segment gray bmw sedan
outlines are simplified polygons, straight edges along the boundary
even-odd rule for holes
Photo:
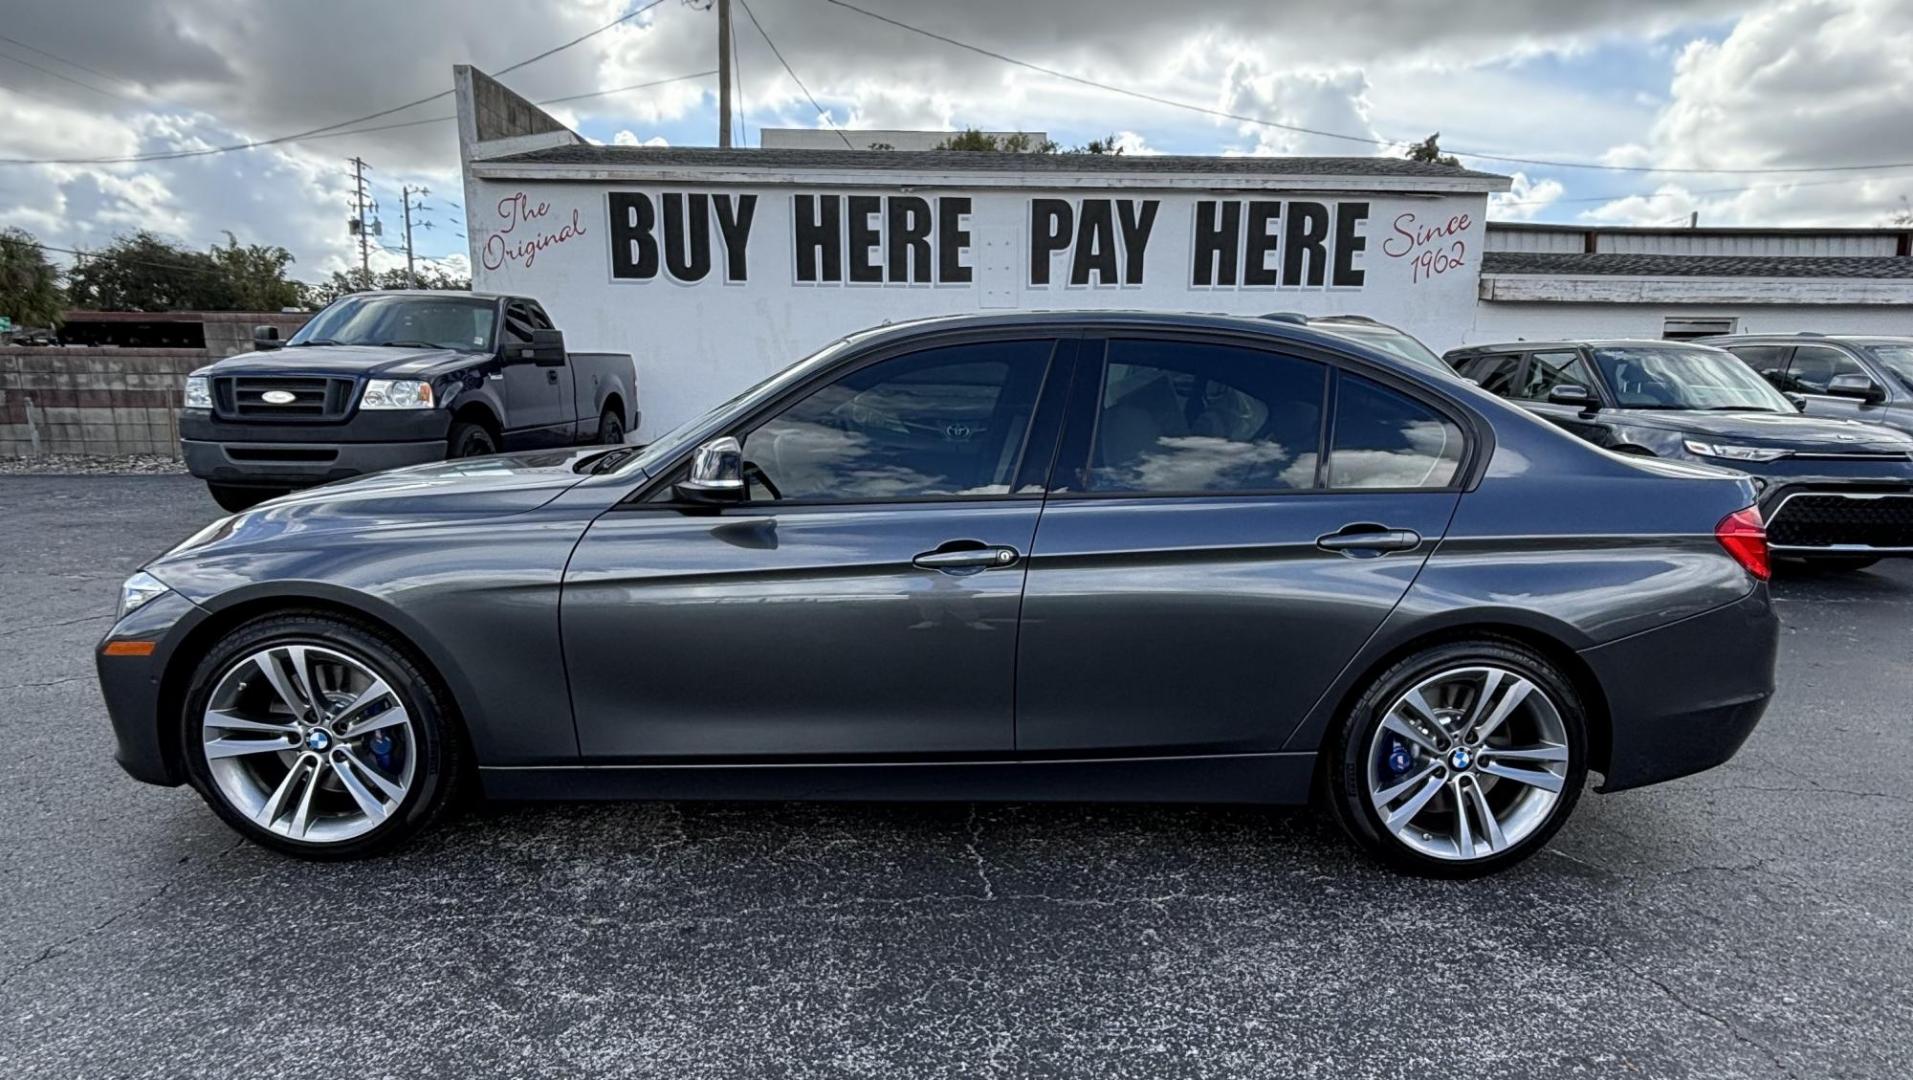
[[[649,445],[480,458],[384,473],[285,496],[213,524],[134,574],[96,660],[124,768],[140,781],[193,787],[234,830],[280,852],[328,859],[385,850],[424,829],[469,785],[497,797],[1321,802],[1368,851],[1412,872],[1464,877],[1504,867],[1537,851],[1571,813],[1591,771],[1607,792],[1682,776],[1728,760],[1759,720],[1772,691],[1776,643],[1764,531],[1749,478],[1700,464],[1622,457],[1585,443],[1463,381],[1287,320],[1135,313],[1015,314],[922,320],[848,336]]]

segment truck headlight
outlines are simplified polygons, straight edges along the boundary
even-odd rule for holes
[[[189,376],[185,383],[183,407],[189,409],[209,409],[213,406],[209,378],[204,376]]]
[[[1746,446],[1733,444],[1709,443],[1688,439],[1682,443],[1687,452],[1697,455],[1733,460],[1757,462],[1768,462],[1789,456],[1792,450]]]
[[[148,573],[141,571],[128,578],[122,585],[121,594],[116,620],[122,619],[145,604],[169,591],[169,587]]]
[[[427,382],[412,380],[372,379],[367,382],[360,401],[360,409],[428,409],[434,407],[435,403],[431,385]]]

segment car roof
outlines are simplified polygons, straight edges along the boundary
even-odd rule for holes
[[[1706,343],[1724,342],[1733,343],[1810,343],[1828,341],[1857,344],[1913,344],[1913,336],[1850,334],[1828,334],[1806,331],[1788,332],[1715,335],[1696,340]]]
[[[1537,351],[1553,349],[1566,349],[1651,346],[1664,347],[1670,346],[1681,347],[1699,345],[1706,347],[1702,342],[1682,340],[1613,338],[1609,339],[1572,339],[1523,341],[1470,345],[1451,350],[1443,355],[1450,356],[1466,354],[1519,351]]]
[[[938,330],[1041,328],[1061,330],[1083,330],[1133,327],[1224,331],[1252,334],[1280,342],[1313,345],[1346,352],[1352,344],[1348,337],[1288,320],[1279,314],[1267,316],[1152,310],[1101,310],[1065,309],[1057,310],[1026,310],[998,313],[937,315],[886,323],[847,336],[863,342],[891,336],[906,337]],[[1348,323],[1342,325],[1382,328],[1382,324]],[[1378,355],[1364,347],[1363,356]],[[1390,356],[1390,363],[1407,363]]]

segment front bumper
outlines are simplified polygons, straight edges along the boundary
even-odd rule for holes
[[[181,453],[191,474],[211,482],[237,486],[288,487],[307,486],[374,472],[444,460],[450,417],[443,409],[358,411],[343,421],[324,423],[252,423],[221,419],[207,410],[187,410],[180,415]]]
[[[116,741],[115,759],[130,776],[147,783],[174,787],[184,781],[178,746],[171,744],[172,724],[163,715],[163,675],[176,648],[206,616],[206,612],[175,592],[167,592],[146,603],[110,629],[95,652],[97,673]],[[154,642],[150,655],[107,655],[106,645],[116,642]]]
[[[1732,757],[1757,725],[1774,692],[1779,624],[1764,582],[1741,601],[1580,652],[1607,698],[1611,743],[1597,765],[1606,775],[1601,790],[1611,792],[1677,778],[1717,766]]]
[[[1770,549],[1777,555],[1800,558],[1835,556],[1913,557],[1913,485],[1834,485],[1806,482],[1773,488],[1763,494],[1761,509],[1767,528]]]

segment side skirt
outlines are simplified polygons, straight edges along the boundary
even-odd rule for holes
[[[1315,753],[1267,753],[1181,757],[963,762],[901,762],[826,764],[673,764],[489,767],[479,769],[484,795],[493,799],[587,800],[1010,801],[1304,804],[1308,801],[1316,762]]]

